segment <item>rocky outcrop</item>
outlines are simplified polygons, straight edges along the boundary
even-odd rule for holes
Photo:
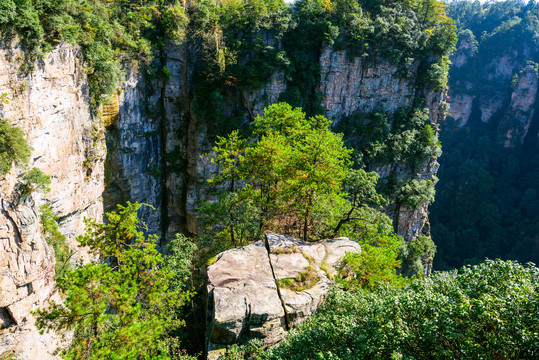
[[[523,143],[533,118],[536,111],[536,102],[537,90],[539,81],[538,76],[538,70],[533,66],[527,66],[519,73],[518,81],[515,85],[511,97],[509,108],[499,128],[502,133],[504,147],[510,147]]]
[[[102,218],[103,204],[101,198],[103,190],[104,137],[99,125],[91,116],[85,72],[80,62],[80,51],[66,44],[61,44],[41,60],[33,64],[33,70],[27,73],[21,73],[19,68],[24,55],[19,46],[12,44],[0,48],[0,93],[6,93],[9,100],[0,105],[0,115],[22,130],[28,142],[33,147],[28,168],[36,167],[51,177],[50,192],[44,193],[34,192],[30,197],[20,198],[17,188],[21,175],[27,170],[23,167],[15,168],[0,180],[0,357],[12,355],[22,359],[48,359],[57,358],[51,354],[61,344],[59,338],[53,333],[40,335],[34,327],[31,311],[43,306],[57,296],[54,280],[54,254],[41,232],[39,207],[43,204],[50,204],[54,213],[60,217],[60,229],[72,247],[76,248],[75,236],[82,233],[84,229],[83,217]],[[75,252],[75,259],[85,260],[86,254],[79,250]]]
[[[324,301],[342,259],[347,251],[360,252],[360,247],[357,243],[346,238],[341,238],[309,243],[287,236],[266,233],[266,239],[243,247],[226,251],[217,256],[214,263],[207,268],[207,303],[208,319],[206,345],[209,359],[219,359],[228,345],[245,341],[252,338],[260,338],[266,346],[278,343],[284,338],[286,331],[298,325],[317,310]]]
[[[459,68],[463,67],[469,60],[474,54],[477,50],[477,42],[474,35],[470,30],[466,32],[461,34],[458,43],[457,47],[457,51],[453,54],[451,60],[454,67]]]
[[[450,116],[457,121],[457,126],[462,127],[467,124],[471,114],[473,101],[475,97],[468,94],[457,94],[452,98],[450,99],[449,112]]]

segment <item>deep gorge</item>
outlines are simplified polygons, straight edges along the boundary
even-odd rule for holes
[[[414,2],[414,6],[352,1],[300,1],[293,7],[278,2],[149,1],[144,6],[129,2],[113,2],[106,19],[85,18],[91,29],[81,27],[80,34],[54,27],[56,17],[44,17],[41,35],[23,21],[20,13],[0,19],[0,117],[22,130],[32,150],[28,166],[15,166],[0,179],[0,359],[12,353],[27,359],[54,359],[53,351],[67,342],[52,332],[38,335],[31,312],[61,298],[55,283],[55,259],[40,225],[40,206],[49,204],[71,249],[77,249],[76,236],[84,232],[84,218],[103,219],[105,213],[128,201],[152,205],[140,209],[139,216],[148,227],[147,233],[159,235],[158,248],[164,253],[177,232],[193,237],[201,234],[198,212],[200,202],[214,199],[215,188],[207,180],[219,170],[209,157],[217,139],[236,129],[248,136],[251,122],[269,105],[285,101],[311,115],[325,115],[332,123],[333,131],[343,133],[346,145],[354,149],[354,166],[380,174],[379,191],[389,200],[383,211],[392,219],[395,232],[408,242],[432,238],[428,207],[433,201],[441,151],[438,135],[449,107],[460,128],[465,126],[478,98],[465,92],[451,93],[448,104],[447,72],[449,68],[449,56],[456,41],[455,29],[450,19],[438,10],[439,2]],[[511,100],[509,107],[521,109],[525,130],[537,131],[536,116],[531,121],[537,87],[537,70],[522,67],[517,87],[531,99],[527,105]],[[36,191],[21,199],[17,185],[29,169],[36,167],[51,178],[50,192]],[[456,53],[452,55],[453,67],[459,69],[465,65],[470,45],[461,37]],[[433,264],[432,256],[421,256],[408,274],[430,275]],[[89,12],[64,1],[64,11],[75,24]],[[498,65],[505,81],[515,73],[501,59]],[[76,261],[96,260],[81,249],[73,255]],[[107,2],[89,1],[98,15]],[[534,136],[520,132],[519,137],[532,144]],[[114,31],[99,22],[117,24]],[[87,31],[95,36],[90,41],[82,35]],[[103,54],[94,50],[104,44]],[[490,104],[481,114],[498,105]]]

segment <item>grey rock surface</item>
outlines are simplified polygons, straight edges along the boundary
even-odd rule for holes
[[[207,304],[208,318],[206,344],[209,359],[219,359],[225,351],[227,345],[243,342],[252,338],[260,338],[266,346],[278,343],[284,338],[286,331],[298,325],[315,312],[326,298],[334,276],[346,252],[360,252],[360,245],[346,238],[340,238],[309,243],[292,237],[269,233],[264,241],[259,241],[246,246],[226,251],[218,255],[215,262],[207,268]],[[312,278],[299,288],[287,285],[283,280],[295,281],[301,273],[311,272]]]

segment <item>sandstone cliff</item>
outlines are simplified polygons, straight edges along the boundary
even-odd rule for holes
[[[451,89],[449,95],[449,116],[454,119],[459,127],[467,125],[475,105],[476,117],[484,123],[488,123],[497,128],[500,143],[507,147],[516,147],[522,145],[526,137],[537,138],[536,127],[532,127],[533,131],[529,134],[529,129],[533,122],[536,115],[537,71],[535,64],[528,64],[526,59],[531,57],[529,48],[522,48],[504,49],[492,56],[479,54],[471,49],[476,38],[469,32],[465,32],[460,38],[457,51],[452,58],[454,65],[450,72],[451,82]]]
[[[335,50],[330,47],[325,47],[320,55],[319,62],[321,69],[318,89],[325,114],[336,125],[344,118],[353,114],[368,114],[374,111],[382,111],[391,114],[399,109],[412,107],[419,99],[423,99],[432,124],[436,124],[445,118],[445,90],[434,91],[428,87],[418,87],[413,77],[404,78],[398,72],[398,68],[382,59],[351,57],[345,50]],[[207,125],[197,122],[196,114],[191,111],[187,117],[184,110],[182,118],[189,125],[183,124],[185,130],[182,135],[178,130],[180,144],[182,161],[186,166],[189,179],[181,181],[181,185],[174,185],[175,181],[167,181],[169,188],[182,188],[186,197],[168,203],[183,204],[178,212],[186,225],[186,230],[194,234],[198,234],[196,208],[198,202],[209,198],[211,192],[205,180],[216,170],[203,155],[211,152],[212,140],[207,134]],[[282,72],[277,68],[265,84],[257,89],[248,88],[238,92],[232,92],[227,99],[236,112],[242,112],[246,122],[262,112],[264,107],[277,101],[287,88],[287,83]],[[396,231],[408,241],[421,234],[428,219],[428,204],[423,204],[419,210],[411,209],[394,203],[386,210],[394,221]],[[384,178],[392,178],[404,182],[414,179],[423,180],[432,180],[436,174],[439,165],[435,158],[428,158],[419,166],[395,162],[377,165],[373,168]],[[417,64],[409,70],[413,73],[418,71]],[[196,134],[188,129],[199,128]],[[233,112],[229,107],[228,112]]]
[[[0,50],[0,93],[8,93],[9,100],[0,105],[0,116],[22,129],[33,149],[28,167],[37,167],[51,177],[50,192],[46,193],[35,192],[29,197],[21,199],[16,187],[25,168],[19,167],[15,168],[0,180],[0,356],[8,356],[12,351],[23,359],[43,359],[56,358],[51,354],[59,344],[59,339],[53,334],[39,335],[33,325],[32,311],[47,304],[50,299],[58,298],[54,280],[55,254],[42,235],[39,209],[41,204],[50,204],[54,213],[60,217],[61,232],[66,235],[71,247],[76,248],[75,236],[83,232],[83,217],[100,218],[103,213],[103,166],[105,158],[104,138],[99,126],[90,115],[86,77],[80,62],[81,53],[69,45],[59,45],[42,60],[34,63],[34,69],[27,74],[21,73],[19,68],[24,54],[17,45],[3,46]],[[75,257],[81,259],[86,256],[82,251],[75,251]]]

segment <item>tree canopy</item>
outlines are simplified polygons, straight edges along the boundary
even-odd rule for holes
[[[350,269],[349,286],[375,287],[379,280],[396,283],[400,281],[395,271],[403,262],[417,264],[423,255],[415,251],[403,252],[406,248],[401,237],[394,233],[392,222],[381,210],[386,201],[375,189],[380,176],[374,172],[352,169],[351,152],[344,144],[342,135],[331,131],[330,122],[322,116],[307,117],[300,108],[294,108],[284,102],[267,107],[263,115],[256,118],[251,127],[252,137],[244,138],[235,130],[226,137],[219,137],[210,156],[218,171],[209,181],[216,189],[215,198],[201,204],[200,211],[203,235],[199,237],[203,249],[209,252],[208,257],[226,249],[260,239],[264,232],[271,231],[291,235],[309,241],[315,241],[323,238],[345,236],[356,240],[365,250],[359,257],[351,256],[347,259]],[[422,266],[414,266],[417,272],[422,274]]]
[[[298,108],[293,108],[284,102],[267,107],[263,115],[256,118],[252,126],[253,140],[241,139],[237,130],[226,137],[219,138],[214,148],[215,154],[211,160],[219,166],[219,174],[211,178],[210,183],[228,183],[228,188],[237,198],[236,206],[241,202],[248,202],[255,208],[257,213],[253,220],[258,223],[260,230],[272,230],[293,234],[306,240],[317,236],[326,231],[339,213],[334,213],[344,206],[345,200],[342,185],[349,171],[351,151],[344,146],[341,135],[333,133],[330,128],[330,122],[322,116],[308,117]],[[228,230],[231,238],[237,236],[237,230],[232,221]]]
[[[143,232],[144,228],[136,214],[141,205],[129,203],[124,207],[119,204],[117,212],[107,213],[107,223],[101,224],[94,220],[87,220],[87,232],[77,238],[81,246],[87,246],[100,261],[75,268],[66,268],[57,280],[57,286],[66,297],[62,304],[52,302],[48,309],[38,310],[36,324],[39,329],[73,330],[73,339],[69,348],[62,350],[61,355],[66,359],[169,359],[169,351],[178,347],[163,340],[165,336],[183,324],[174,314],[191,295],[178,281],[185,281],[181,273],[172,271],[172,267],[167,266],[155,245],[157,238],[151,235],[146,237]],[[177,269],[185,268],[185,262],[175,256],[169,262]],[[183,247],[181,258],[188,259],[192,256],[193,248]]]
[[[0,119],[0,176],[4,175],[10,170],[13,164],[27,163],[30,156],[31,148],[24,137],[24,133],[18,128],[12,125],[5,119]]]

